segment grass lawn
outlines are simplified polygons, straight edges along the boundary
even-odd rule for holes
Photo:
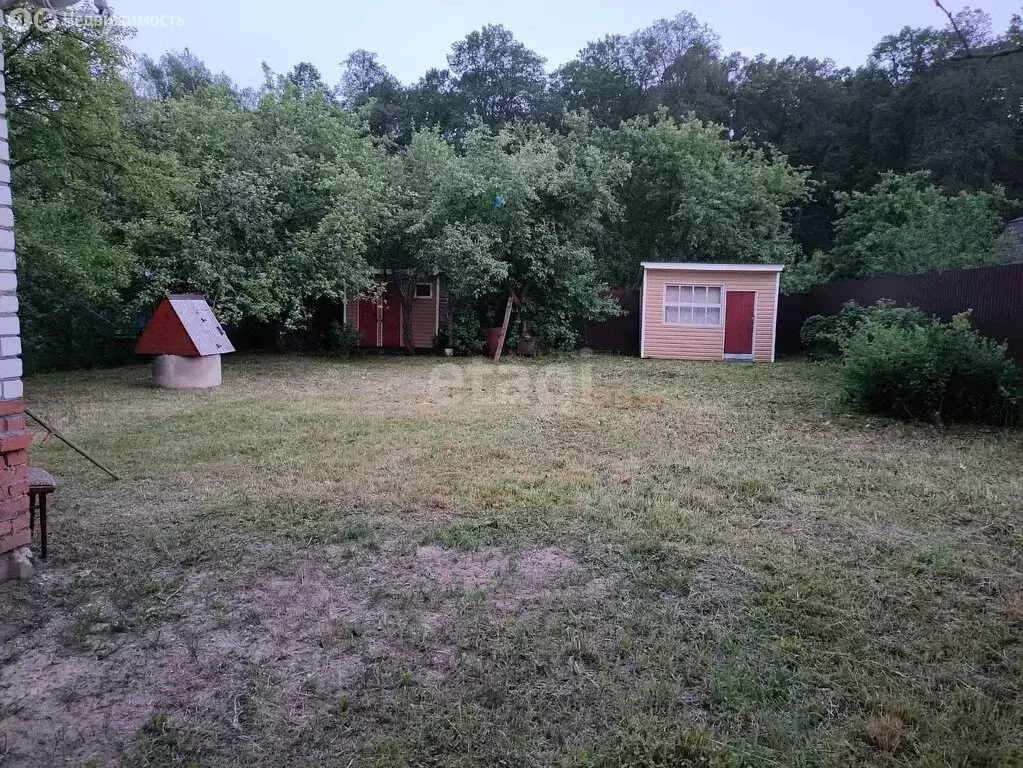
[[[220,390],[195,393],[154,391],[145,368],[40,376],[27,381],[28,404],[126,477],[115,484],[58,442],[37,436],[32,460],[62,478],[51,504],[50,559],[31,582],[0,586],[0,766],[711,766],[1023,766],[1023,432],[908,425],[847,415],[842,411],[833,371],[800,361],[754,366],[595,358],[556,364],[441,363],[431,358],[345,362],[269,356],[231,358]]]

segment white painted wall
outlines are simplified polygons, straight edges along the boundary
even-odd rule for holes
[[[0,51],[0,400],[15,400],[23,397],[20,329],[18,309],[14,224],[10,184],[11,180],[9,160],[10,156],[6,110],[5,85],[3,77],[3,55]]]

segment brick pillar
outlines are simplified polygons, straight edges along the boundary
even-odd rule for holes
[[[26,430],[22,399],[23,395],[20,329],[18,311],[14,226],[10,180],[8,130],[6,107],[3,56],[0,51],[0,582],[15,578],[28,578],[32,572],[28,546],[31,540],[28,509],[28,465],[27,450],[32,435]]]

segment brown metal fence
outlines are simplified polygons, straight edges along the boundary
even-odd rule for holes
[[[1023,361],[1023,263],[992,267],[956,270],[918,275],[898,276],[836,282],[814,287],[809,293],[781,296],[779,306],[778,347],[780,353],[799,352],[799,330],[805,318],[817,314],[828,315],[837,313],[846,301],[854,300],[861,305],[870,305],[882,299],[889,299],[902,306],[913,306],[947,320],[955,314],[970,310],[973,326],[987,337],[1008,343],[1010,356]]]
[[[803,324],[807,318],[817,313],[814,294],[809,293],[783,295],[779,297],[776,338],[776,354],[781,356],[801,353],[800,332]]]
[[[633,355],[638,355],[640,350],[640,289],[619,289],[611,292],[612,296],[617,299],[623,310],[623,314],[602,322],[590,324],[585,327],[583,336],[585,345],[594,351],[611,352]]]
[[[882,299],[889,299],[900,305],[912,305],[946,320],[956,313],[972,310],[972,323],[980,332],[999,341],[1008,341],[1010,355],[1023,362],[1023,263],[1001,266],[837,282],[816,286],[808,293],[783,295],[778,303],[777,354],[794,354],[800,351],[799,331],[807,318],[816,314],[836,314],[846,301],[853,300],[864,306]],[[607,321],[586,326],[584,337],[586,345],[596,351],[611,351],[638,355],[640,331],[639,310],[640,293],[636,288],[613,291],[627,314]]]

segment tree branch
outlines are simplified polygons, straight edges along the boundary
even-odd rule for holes
[[[122,163],[109,157],[95,154],[79,149],[66,149],[65,154],[69,157],[92,162],[100,166],[109,166],[115,168],[123,173],[127,173],[127,168]],[[15,155],[9,167],[13,171],[22,166],[47,158],[52,160],[53,152],[37,154]],[[98,145],[93,146],[98,149],[103,149]]]
[[[29,27],[29,28],[22,37],[10,50],[6,51],[4,56],[5,60],[5,66],[7,61],[13,60],[22,48],[35,38],[35,25]]]
[[[1011,55],[1023,53],[1023,44],[1012,48],[1004,49],[988,52],[972,53],[968,55],[963,55],[952,57],[951,61],[957,61],[974,59],[981,60],[989,60],[1003,57]]]
[[[936,7],[947,17],[952,28],[963,45],[964,53],[950,57],[949,61],[959,61],[973,59],[988,60],[1023,53],[1023,45],[1010,48],[991,51],[977,52],[973,51],[968,39],[962,31],[957,22],[954,15],[946,8],[940,0],[933,0]]]
[[[933,0],[936,7],[943,12],[948,19],[950,24],[963,45],[967,58],[973,57],[973,53],[970,44],[968,40],[959,27],[954,15],[946,8],[940,0]]]

